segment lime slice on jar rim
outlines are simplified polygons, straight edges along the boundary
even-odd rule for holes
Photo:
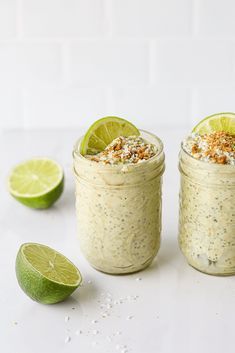
[[[140,134],[139,130],[131,123],[125,119],[113,116],[109,116],[100,119],[94,122],[87,131],[84,136],[81,142],[80,147],[80,152],[83,156],[87,154],[92,155],[96,154],[102,151],[116,138],[120,136],[128,137],[129,136],[139,136]]]
[[[205,118],[198,123],[193,129],[192,131],[193,133],[197,133],[201,135],[208,134],[218,131],[224,131],[230,133],[231,135],[235,135],[235,114],[230,112],[226,112],[224,113],[220,113],[214,114]]]

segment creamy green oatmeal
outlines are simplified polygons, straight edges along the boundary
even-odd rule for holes
[[[235,274],[235,136],[225,132],[220,131],[201,136],[197,134],[192,134],[183,141],[180,154],[179,167],[181,174],[180,207],[179,222],[179,241],[182,252],[186,257],[190,265],[208,274],[223,275]]]
[[[82,156],[79,152],[80,140],[74,147],[74,168],[76,180],[76,204],[79,232],[80,247],[90,264],[97,269],[109,273],[128,273],[137,271],[149,265],[157,253],[160,245],[161,219],[161,194],[162,174],[164,170],[164,157],[162,141],[153,135],[141,130],[141,136],[119,137],[115,139],[101,152],[95,155],[88,155]]]

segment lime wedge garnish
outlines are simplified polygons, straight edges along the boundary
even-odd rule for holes
[[[83,155],[89,154],[91,155],[96,154],[104,150],[106,146],[110,143],[116,138],[120,136],[128,137],[133,135],[137,136],[141,135],[139,131],[133,124],[126,120],[118,117],[109,116],[109,117],[102,118],[98,120],[90,126],[83,139],[80,146],[80,153]]]
[[[66,298],[78,287],[81,282],[82,278],[80,273],[73,263],[60,253],[49,247],[41,244],[31,243],[25,243],[19,249],[16,260],[16,274],[18,282],[23,291],[32,299],[41,303],[48,304],[56,303],[62,301]]]
[[[41,209],[50,207],[59,197],[63,190],[64,179],[63,175],[63,171],[60,165],[54,161],[46,158],[35,158],[19,164],[12,170],[8,180],[8,188],[12,196],[25,205],[32,208],[37,208]]]
[[[235,134],[235,114],[233,113],[219,113],[207,117],[201,121],[196,125],[192,131],[200,134],[201,135],[205,134],[209,134],[216,131],[223,131],[227,132],[231,134]]]

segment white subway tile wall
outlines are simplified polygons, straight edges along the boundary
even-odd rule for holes
[[[0,128],[54,128],[85,127],[97,118],[107,115],[118,115],[131,120],[140,127],[147,128],[155,126],[173,128],[179,126],[189,127],[204,116],[221,111],[235,111],[235,23],[234,19],[235,7],[235,0],[0,0]]]
[[[17,33],[17,0],[9,0],[5,1],[0,0],[0,39],[11,39],[16,37]]]
[[[148,84],[149,78],[149,47],[147,41],[125,40],[92,40],[88,41],[80,41],[71,44],[69,50],[69,80],[79,85],[88,85],[92,86],[103,85],[108,85],[112,86],[121,85],[125,86],[133,84],[140,85]]]
[[[23,32],[25,37],[36,38],[76,38],[103,37],[107,34],[108,28],[108,21],[105,15],[105,4],[103,0],[22,0],[22,24]]]

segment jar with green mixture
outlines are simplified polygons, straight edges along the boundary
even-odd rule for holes
[[[185,139],[182,144],[179,159],[179,168],[181,176],[179,216],[179,244],[181,249],[189,264],[195,268],[205,273],[215,275],[231,275],[235,274],[235,135],[229,133],[225,131],[218,131],[204,134],[195,133]]]
[[[163,145],[160,139],[152,134],[141,130],[134,131],[135,135],[125,137],[117,126],[112,136],[119,135],[101,150],[95,154],[83,153],[84,136],[76,143],[73,151],[76,192],[76,209],[80,247],[84,255],[91,265],[98,270],[113,274],[121,274],[135,272],[145,268],[151,263],[159,250],[161,229],[161,211],[162,175],[164,171],[164,158]],[[97,130],[100,134],[100,125]]]

